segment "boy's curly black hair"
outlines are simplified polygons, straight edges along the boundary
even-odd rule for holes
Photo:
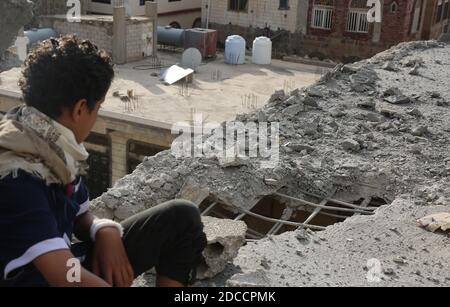
[[[87,40],[80,40],[74,35],[67,35],[58,39],[52,38],[41,43],[28,55],[23,72],[23,75],[19,82],[25,103],[29,106],[34,107],[51,118],[55,119],[62,115],[64,108],[70,107],[82,99],[86,99],[89,109],[93,110],[97,102],[101,101],[106,94],[114,77],[114,73],[112,61],[109,55]]]

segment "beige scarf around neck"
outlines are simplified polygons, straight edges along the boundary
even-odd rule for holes
[[[84,174],[86,167],[86,161],[88,154],[83,145],[78,144],[72,131],[53,120],[33,107],[25,106],[20,106],[8,112],[0,122],[0,179],[10,175],[17,176],[17,172],[21,170],[39,177],[45,180],[47,184],[56,183],[66,185],[74,181],[76,176]]]

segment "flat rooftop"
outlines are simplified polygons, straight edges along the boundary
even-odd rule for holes
[[[193,83],[186,85],[183,81],[170,86],[163,83],[157,75],[165,68],[153,67],[156,60],[148,59],[138,62],[115,66],[116,77],[108,93],[100,115],[121,119],[164,128],[170,127],[174,123],[191,121],[193,113],[202,114],[204,122],[221,122],[235,119],[236,115],[251,112],[256,109],[263,107],[275,90],[284,89],[288,91],[311,85],[327,70],[326,68],[277,60],[273,60],[272,65],[260,66],[252,64],[236,65],[226,65],[221,54],[216,59],[205,63],[200,66],[195,74]],[[17,82],[20,75],[20,68],[15,68],[0,74],[0,92],[21,95]],[[158,56],[162,66],[169,66],[181,62],[181,54],[173,52],[159,52]],[[126,94],[128,90],[132,90],[137,98],[133,103],[123,102],[119,97],[112,96],[115,91]],[[247,64],[252,61],[248,57]]]

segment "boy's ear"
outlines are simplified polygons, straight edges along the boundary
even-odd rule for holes
[[[78,101],[77,101],[72,107],[71,115],[74,122],[78,123],[83,114],[84,111],[85,113],[87,106],[87,101],[86,99],[82,99]]]

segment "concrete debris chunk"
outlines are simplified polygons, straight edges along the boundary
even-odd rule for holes
[[[300,152],[301,152],[305,150],[308,154],[313,152],[316,149],[313,147],[308,145],[296,143],[292,143],[287,146],[295,151]]]
[[[414,101],[409,97],[405,96],[401,91],[401,90],[396,87],[391,87],[383,92],[384,100],[392,104],[404,104],[411,103]]]
[[[308,96],[313,97],[322,98],[326,95],[325,94],[323,91],[316,87],[311,87],[313,88],[308,89]]]
[[[408,67],[423,66],[424,62],[424,60],[420,57],[414,57],[412,58],[408,58],[401,61],[401,64],[404,66]]]
[[[246,222],[221,219],[206,216],[201,218],[204,225],[204,231],[207,237],[208,243],[207,247],[203,253],[206,262],[199,268],[198,274],[200,279],[211,278],[223,271],[227,264],[237,256],[239,250],[245,242],[245,237],[247,230]]]
[[[423,117],[423,116],[422,112],[418,109],[417,108],[413,108],[413,109],[407,111],[406,113],[409,115],[417,117]]]
[[[200,186],[193,178],[189,178],[183,185],[180,191],[177,196],[177,198],[191,201],[192,202],[198,206],[206,199],[210,196],[210,192],[208,188],[204,186]]]
[[[359,142],[358,142],[355,140],[351,139],[347,139],[341,143],[342,148],[347,151],[350,151],[357,152],[361,149],[360,146]]]
[[[315,108],[319,107],[319,106],[315,98],[307,96],[309,97],[306,97],[303,101],[304,104],[311,107]]]
[[[285,91],[283,90],[279,90],[277,91],[273,94],[272,95],[269,101],[271,102],[280,101],[284,99],[285,97]]]
[[[420,226],[428,230],[428,231],[435,232],[438,230],[446,231],[450,229],[450,213],[444,212],[440,213],[432,214],[420,219],[417,221],[419,225]]]
[[[391,87],[389,88],[383,92],[383,94],[385,97],[394,96],[400,96],[404,94],[396,87]]]
[[[415,136],[423,136],[429,133],[428,128],[425,126],[419,126],[412,129],[411,134]]]
[[[384,116],[392,119],[395,118],[400,118],[402,117],[400,113],[393,110],[383,108],[378,112]]]
[[[400,71],[399,70],[392,61],[389,61],[385,63],[382,68],[387,71],[396,72]]]
[[[249,272],[235,275],[229,279],[225,284],[229,287],[269,287],[271,284],[270,280],[267,276],[264,270],[259,269],[254,271]]]
[[[416,64],[409,72],[410,75],[419,76],[420,74],[419,70],[420,66],[421,65]]]
[[[338,118],[343,117],[347,115],[348,114],[339,108],[333,108],[329,110],[330,115],[335,118]]]
[[[372,100],[368,101],[361,101],[357,103],[357,107],[361,108],[362,109],[370,110],[374,111],[376,107],[376,103]]]
[[[367,67],[362,67],[364,68],[359,69],[356,73],[350,76],[351,86],[353,91],[358,92],[364,92],[372,90],[374,90],[376,81],[378,80],[378,76],[376,72],[374,70]]]
[[[292,105],[286,108],[282,111],[283,114],[295,116],[296,115],[303,111],[304,111],[304,106],[303,106],[299,104],[294,104],[296,105]]]

